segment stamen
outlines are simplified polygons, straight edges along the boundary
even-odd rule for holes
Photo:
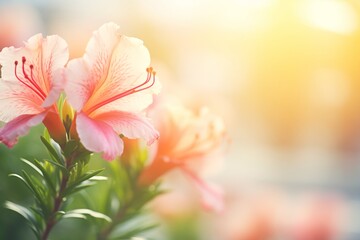
[[[30,79],[25,70],[25,65],[26,59],[23,55],[22,60],[22,72],[24,76],[24,78],[30,82],[33,86],[27,83],[18,76],[17,71],[18,61],[14,61],[15,68],[14,71],[15,77],[23,84],[27,87],[29,88],[38,96],[43,100],[45,99],[46,95],[34,80],[32,71],[33,67],[33,65],[30,65],[31,73],[31,79]]]
[[[30,67],[30,71],[31,79],[28,80],[33,84],[33,86],[37,89],[38,89],[41,94],[42,94],[45,99],[46,97],[46,95],[34,79],[33,75],[33,71],[34,67],[31,63]]]
[[[132,88],[121,93],[103,101],[91,107],[87,112],[90,113],[103,106],[114,101],[126,96],[145,90],[153,86],[155,82],[156,78],[155,79],[156,72],[152,70],[154,69],[151,67],[150,67],[146,69],[147,73],[147,77],[145,81],[139,85]],[[144,86],[150,82],[150,80],[152,80],[151,84],[147,86]]]

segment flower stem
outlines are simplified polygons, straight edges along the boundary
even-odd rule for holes
[[[56,214],[60,209],[62,205],[63,201],[63,195],[67,185],[69,179],[69,175],[67,174],[63,174],[62,177],[59,190],[57,195],[54,200],[54,208],[53,208],[49,217],[46,222],[46,225],[43,233],[41,237],[41,240],[47,240],[50,233],[52,229],[55,225],[57,222],[56,218]],[[68,168],[72,160],[69,158],[66,162],[66,167]]]

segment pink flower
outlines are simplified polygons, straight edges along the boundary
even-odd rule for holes
[[[160,132],[160,136],[157,146],[156,152],[152,162],[142,173],[139,178],[139,185],[147,185],[151,184],[161,176],[166,173],[176,168],[181,170],[195,185],[200,191],[205,207],[219,211],[223,209],[222,193],[216,186],[205,182],[200,176],[200,172],[212,164],[211,161],[217,159],[222,158],[222,147],[224,142],[225,130],[222,120],[218,117],[211,114],[207,109],[203,108],[196,114],[185,108],[179,105],[168,105],[159,107],[155,113],[158,118],[157,125]]]
[[[69,102],[76,111],[75,124],[76,131],[84,147],[93,152],[102,152],[105,160],[111,160],[123,153],[123,143],[119,136],[121,134],[131,139],[138,138],[144,138],[149,144],[158,138],[158,133],[143,114],[143,110],[152,103],[153,94],[158,93],[160,87],[155,78],[155,74],[149,66],[150,62],[149,52],[144,46],[141,40],[120,35],[119,27],[112,22],[104,25],[94,32],[88,43],[85,54],[82,58],[71,60],[68,64],[66,74],[68,81],[65,91]]]
[[[62,75],[64,66],[68,60],[68,50],[66,42],[61,38],[57,36],[49,36],[44,39],[40,33],[30,38],[26,43],[24,47],[18,48],[11,47],[2,49],[0,53],[1,76],[0,83],[0,120],[8,123],[0,129],[0,141],[10,147],[16,144],[18,137],[27,134],[30,128],[42,122],[47,126],[50,133],[53,138],[61,144],[65,139],[65,131],[63,127],[55,105],[54,104],[63,88],[64,82]]]

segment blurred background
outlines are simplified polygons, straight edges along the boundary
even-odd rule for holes
[[[226,209],[224,213],[218,214],[203,211],[195,200],[189,197],[188,185],[177,181],[173,192],[161,198],[152,205],[159,221],[165,221],[161,228],[148,234],[155,239],[164,240],[344,240],[360,240],[360,2],[356,0],[240,0],[209,1],[205,0],[144,0],[140,1],[122,0],[61,0],[46,1],[36,0],[0,1],[0,49],[7,46],[21,46],[23,41],[40,31],[45,35],[58,34],[68,42],[72,58],[82,56],[87,42],[93,31],[105,22],[112,21],[120,25],[123,34],[143,39],[151,54],[152,63],[163,85],[163,92],[179,97],[190,107],[206,105],[222,117],[226,123],[231,141],[223,165],[208,179],[221,185],[225,192]],[[42,158],[44,153],[38,137],[43,128],[37,127],[12,150],[0,145],[0,204],[7,200],[25,204],[31,202],[31,197],[18,181],[8,178],[9,173],[18,172],[24,165],[20,162],[19,157]],[[0,239],[33,239],[23,219],[14,213],[0,209]],[[80,219],[62,226],[72,234],[66,239],[92,239],[84,237],[87,227]],[[94,159],[95,164],[101,164],[100,160]]]

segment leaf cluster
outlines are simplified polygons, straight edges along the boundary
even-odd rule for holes
[[[104,169],[86,171],[90,156],[90,152],[87,151],[74,141],[69,141],[62,149],[57,143],[45,136],[40,139],[49,153],[49,158],[42,161],[35,159],[32,161],[25,159],[21,159],[23,163],[28,167],[19,174],[10,174],[10,176],[19,179],[31,192],[34,197],[34,202],[32,206],[28,208],[9,201],[5,203],[5,207],[16,212],[25,218],[32,231],[38,239],[47,239],[43,235],[48,235],[53,226],[62,219],[71,218],[79,218],[83,219],[94,218],[108,221],[112,220],[107,216],[89,209],[79,209],[65,210],[68,199],[74,194],[95,184],[99,181],[106,180],[106,177],[97,176]]]
[[[111,217],[112,221],[101,230],[98,236],[98,240],[111,239],[111,240],[130,239],[158,226],[158,224],[154,224],[151,220],[144,218],[147,212],[146,205],[156,197],[165,192],[160,189],[160,184],[156,184],[146,187],[142,187],[137,184],[139,176],[145,166],[147,158],[148,160],[147,151],[143,148],[139,147],[138,149],[134,149],[131,151],[131,155],[127,155],[128,159],[120,159],[109,164],[111,180],[111,182],[107,191],[102,210],[105,214]]]

